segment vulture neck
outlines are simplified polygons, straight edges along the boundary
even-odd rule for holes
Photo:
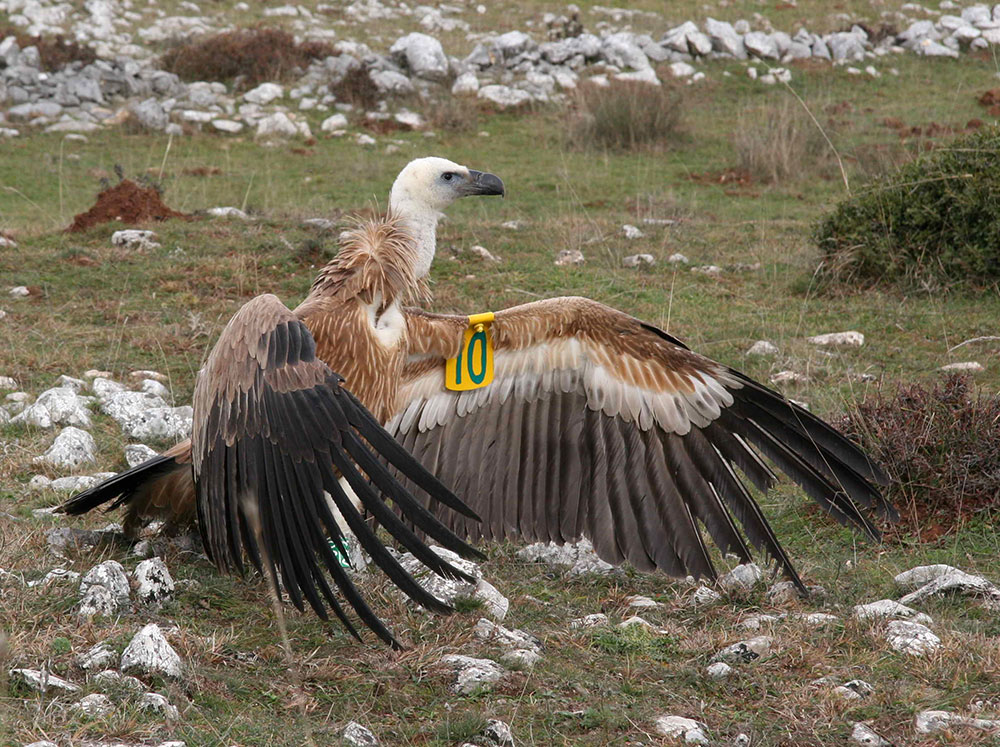
[[[414,240],[416,250],[415,277],[419,279],[427,276],[436,251],[436,227],[442,213],[430,207],[426,203],[416,199],[394,186],[389,199],[389,213],[401,220]]]

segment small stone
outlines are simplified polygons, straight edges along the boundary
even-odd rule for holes
[[[378,747],[380,743],[376,736],[368,729],[357,722],[351,721],[345,727],[341,735],[344,744],[353,747]]]
[[[139,693],[145,690],[145,685],[138,679],[131,676],[123,675],[119,672],[111,669],[107,669],[92,676],[92,679],[95,684],[106,690],[117,692]]]
[[[583,254],[579,250],[571,249],[565,249],[560,251],[555,260],[554,264],[557,266],[563,266],[580,265],[584,263],[585,259]]]
[[[244,124],[237,121],[226,119],[213,119],[211,122],[212,127],[221,132],[232,134],[236,134],[240,132],[244,129]]]
[[[706,673],[709,678],[717,681],[726,679],[733,673],[733,668],[728,664],[724,662],[715,662],[706,667]]]
[[[788,383],[803,383],[808,381],[808,377],[806,375],[790,370],[784,370],[777,373],[770,377],[770,381],[775,384]]]
[[[771,636],[756,636],[756,637],[735,643],[721,650],[714,655],[713,661],[722,661],[731,664],[749,663],[768,655],[771,651],[774,640]]]
[[[131,640],[122,655],[120,667],[122,672],[135,671],[152,674],[161,674],[171,677],[179,678],[183,670],[180,657],[169,644],[156,624],[150,623],[140,630]]]
[[[469,252],[488,262],[498,263],[502,260],[488,251],[485,247],[478,245],[474,245],[469,248]]]
[[[511,88],[505,85],[498,85],[494,84],[481,87],[477,93],[477,97],[496,105],[501,110],[519,107],[532,101],[532,95],[526,91]]]
[[[481,640],[494,642],[507,649],[523,649],[540,650],[541,642],[533,636],[517,629],[508,629],[485,618],[480,618],[473,630],[474,635]]]
[[[746,352],[747,355],[762,356],[769,356],[778,354],[779,351],[776,345],[769,341],[765,340],[757,340]]]
[[[862,605],[858,605],[853,608],[852,616],[857,620],[882,619],[911,619],[916,622],[931,623],[931,618],[925,614],[899,603],[894,600],[885,599]]]
[[[221,218],[234,218],[246,221],[246,220],[250,220],[250,216],[244,211],[238,208],[229,206],[222,207],[216,207],[210,208],[206,211],[209,216]]]
[[[74,426],[67,426],[58,434],[51,447],[41,457],[36,457],[34,461],[48,464],[58,468],[74,469],[84,464],[96,462],[96,443],[90,434]]]
[[[915,719],[915,731],[919,734],[931,734],[944,731],[948,731],[956,727],[961,727],[987,731],[1000,730],[1000,720],[991,720],[974,718],[939,710],[927,710],[918,713]]]
[[[688,258],[684,255],[680,253],[675,253],[670,255],[667,259],[668,263],[673,264],[688,264],[689,262]]]
[[[174,591],[174,583],[164,561],[157,556],[140,562],[135,569],[134,577],[138,585],[136,595],[139,601],[145,604],[158,606],[172,599]]]
[[[480,87],[479,81],[476,75],[471,72],[466,72],[457,77],[451,89],[452,96],[472,96],[477,94]]]
[[[856,679],[847,682],[840,686],[834,688],[833,693],[838,696],[846,700],[857,700],[864,699],[870,696],[874,693],[874,687],[870,684],[860,679]]]
[[[720,593],[706,586],[702,585],[694,590],[691,598],[692,602],[695,606],[704,606],[716,603],[720,601],[722,597]]]
[[[864,335],[856,331],[849,331],[845,332],[829,333],[814,336],[807,338],[807,341],[813,344],[821,346],[837,346],[860,347],[864,344]]]
[[[128,607],[130,600],[130,586],[128,578],[122,565],[114,560],[107,560],[94,567],[83,576],[80,585],[80,592],[83,596],[91,586],[103,586],[112,594],[117,604]]]
[[[490,745],[495,745],[498,747],[514,747],[515,743],[513,737],[510,727],[504,722],[496,719],[490,719],[482,733],[483,736],[489,741]]]
[[[622,231],[626,239],[630,239],[630,240],[644,237],[644,233],[640,229],[633,225],[629,224],[622,225]]]
[[[963,372],[976,373],[984,371],[985,367],[977,361],[970,361],[968,362],[960,362],[952,363],[941,366],[939,370],[946,372]]]
[[[323,132],[331,133],[338,130],[342,130],[348,128],[348,119],[343,113],[337,113],[327,118],[322,122],[320,127]]]
[[[270,103],[276,99],[284,96],[283,88],[275,83],[265,82],[244,94],[244,100],[254,104],[263,105]]]
[[[662,604],[646,596],[637,595],[635,596],[631,596],[626,599],[626,603],[629,608],[642,609],[649,609],[661,607]]]
[[[892,743],[886,740],[879,735],[866,724],[857,721],[853,726],[850,738],[853,743],[870,747],[892,747]]]
[[[96,617],[103,617],[108,618],[114,615],[119,609],[119,605],[113,594],[105,586],[95,585],[88,588],[81,598],[77,613],[78,617],[81,621],[86,621]]]
[[[721,275],[723,271],[721,267],[713,265],[706,265],[702,266],[691,267],[691,272],[698,274],[702,274],[712,276],[717,276]]]
[[[607,624],[609,620],[607,615],[603,613],[594,613],[583,617],[570,620],[570,629],[577,629],[593,627]]]
[[[763,571],[754,563],[745,563],[737,566],[727,573],[719,577],[718,582],[719,586],[728,591],[745,590],[750,590],[763,580]]]
[[[894,620],[887,625],[886,638],[892,648],[900,652],[916,656],[922,656],[941,647],[941,640],[929,628],[919,623],[902,620]]]
[[[695,744],[708,745],[709,741],[706,733],[708,727],[699,721],[679,716],[661,716],[656,719],[654,727],[658,734],[675,739],[682,738],[686,744]]]
[[[634,268],[642,266],[651,266],[655,264],[655,259],[653,255],[644,253],[624,257],[622,261],[623,266],[627,268]]]
[[[157,236],[155,232],[147,230],[128,229],[116,231],[112,234],[111,241],[112,245],[131,250],[138,250],[140,251],[161,248],[160,244],[156,242]]]
[[[106,669],[114,659],[116,655],[106,642],[100,642],[92,647],[86,652],[76,657],[77,664],[86,671]]]
[[[504,653],[501,657],[501,661],[510,668],[522,670],[531,668],[542,658],[540,653],[532,649],[514,649]]]
[[[504,676],[505,670],[490,659],[481,659],[460,655],[449,655],[442,658],[439,663],[453,669],[457,675],[452,687],[453,692],[464,694],[471,694],[480,690],[488,690]]]
[[[9,670],[8,674],[16,682],[29,688],[44,693],[51,691],[74,692],[81,690],[79,686],[44,670],[38,670],[21,668]]]
[[[125,447],[124,453],[126,462],[131,469],[159,455],[155,450],[143,444],[130,444]]]
[[[9,295],[15,298],[22,298],[26,297],[30,295],[29,289],[25,286],[15,286],[9,289]]]
[[[180,716],[177,707],[169,703],[168,699],[159,693],[147,692],[142,695],[139,702],[139,709],[153,712],[162,715],[166,721],[171,722],[179,721]]]
[[[91,717],[101,717],[109,714],[114,711],[114,705],[108,696],[100,693],[95,693],[85,696],[72,707]]]

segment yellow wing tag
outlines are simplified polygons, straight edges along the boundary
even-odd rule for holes
[[[490,325],[494,319],[492,311],[469,316],[469,325],[464,331],[462,346],[456,358],[447,359],[445,381],[446,388],[455,391],[471,390],[487,386],[492,382],[494,375],[494,353]]]

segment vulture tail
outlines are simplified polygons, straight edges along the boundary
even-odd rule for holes
[[[174,456],[158,455],[130,469],[120,473],[89,489],[75,495],[60,506],[56,512],[72,515],[80,515],[109,502],[114,501],[105,511],[110,511],[128,503],[141,491],[160,478],[182,469],[190,470],[190,464],[180,463]]]

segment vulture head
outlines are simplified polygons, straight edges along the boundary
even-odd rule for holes
[[[391,189],[389,201],[390,212],[404,221],[412,232],[417,245],[418,253],[417,277],[421,277],[428,272],[436,248],[436,225],[444,209],[461,197],[480,195],[505,195],[505,188],[501,179],[493,174],[474,170],[440,157],[424,157],[412,161],[400,172]]]

